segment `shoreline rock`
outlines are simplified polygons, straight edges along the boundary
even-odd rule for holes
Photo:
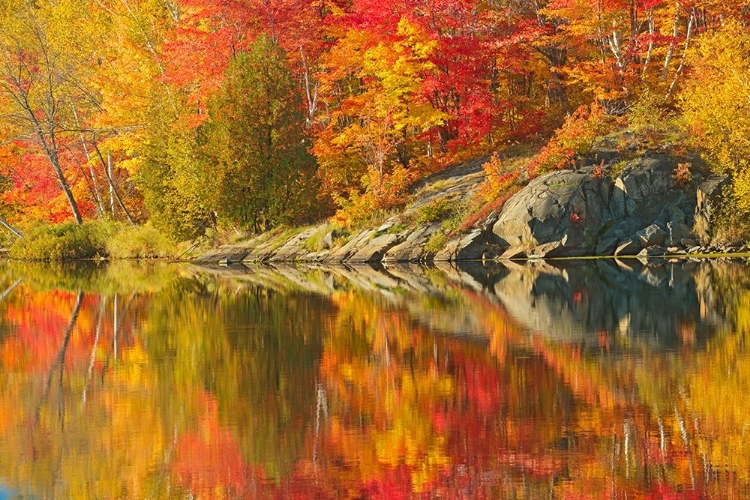
[[[572,170],[555,171],[533,179],[507,201],[499,213],[492,213],[477,227],[465,233],[449,236],[445,235],[440,221],[419,223],[418,211],[437,201],[459,205],[470,200],[485,178],[479,160],[441,172],[432,182],[424,180],[415,194],[413,203],[403,212],[390,218],[377,228],[367,228],[350,235],[347,241],[336,242],[336,236],[326,224],[275,235],[262,234],[241,243],[218,248],[196,259],[198,263],[282,262],[371,263],[480,261],[531,258],[563,258],[593,256],[638,256],[651,258],[655,256],[687,256],[705,253],[733,253],[744,249],[718,246],[712,240],[712,222],[726,179],[713,176],[705,180],[699,168],[691,167],[691,182],[679,183],[674,174],[679,164],[693,164],[688,160],[664,153],[647,153],[630,161],[618,172],[612,172],[615,163]]]

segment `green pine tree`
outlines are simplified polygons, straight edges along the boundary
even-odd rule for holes
[[[317,193],[315,159],[308,153],[301,93],[289,69],[285,52],[272,40],[263,34],[252,46],[249,52],[239,53],[229,68],[226,81],[209,106],[211,120],[204,126],[202,139],[206,172],[213,179],[218,190],[216,197],[216,212],[220,219],[256,231],[265,230],[278,224],[299,222],[309,216]]]

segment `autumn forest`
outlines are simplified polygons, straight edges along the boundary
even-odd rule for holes
[[[630,142],[700,150],[712,170],[733,174],[735,205],[740,212],[750,210],[749,142],[750,40],[748,1],[680,0],[381,0],[73,0],[47,1],[3,0],[0,21],[0,169],[3,225],[16,236],[40,224],[107,220],[153,227],[174,241],[190,240],[225,227],[258,232],[282,224],[299,224],[328,218],[343,226],[355,224],[374,210],[386,210],[404,203],[408,188],[430,174],[464,160],[524,146],[540,151],[524,168],[531,176],[567,165],[592,138],[630,129]]]

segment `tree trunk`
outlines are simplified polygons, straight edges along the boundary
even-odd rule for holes
[[[65,178],[56,153],[52,153],[52,155],[48,154],[48,158],[56,174],[61,187],[66,197],[72,211],[76,224],[80,225],[84,222],[74,196]]]
[[[0,225],[1,225],[10,231],[16,236],[19,238],[23,238],[23,235],[6,221],[4,217],[0,217]]]
[[[86,157],[93,186],[92,191],[97,207],[100,218],[104,213],[104,209],[101,198],[96,173],[93,164],[91,160],[91,156],[82,131],[79,131],[80,140],[82,148]],[[81,130],[81,126],[75,105],[71,104],[72,113],[77,127]]]
[[[110,205],[111,213],[114,220],[116,218],[115,203],[115,192],[113,180],[113,169],[111,157],[111,154],[108,153],[107,157],[106,172],[109,184],[110,198]]]
[[[62,344],[54,362],[49,371],[45,387],[35,412],[35,420],[38,421],[42,406],[47,398],[49,394],[52,382],[52,377],[59,366],[61,375],[64,368],[64,364],[68,345],[74,328],[77,322],[84,296],[84,292],[79,290],[71,317],[64,335]]]
[[[39,143],[55,173],[59,183],[64,193],[72,211],[76,224],[81,225],[83,222],[77,203],[65,177],[63,170],[60,164],[56,140],[52,127],[50,126],[49,139],[45,134],[38,118],[26,100],[19,100],[19,102],[28,115],[34,127],[34,131],[39,141]]]
[[[673,27],[672,40],[669,46],[665,57],[661,80],[665,82],[668,76],[669,68],[672,58],[675,45],[675,41],[679,33],[679,25],[681,5],[679,0],[675,2],[675,13]]]
[[[688,50],[689,50],[694,23],[696,19],[695,12],[693,11],[689,19],[687,29],[685,43],[683,53],[678,67],[676,71],[665,98],[665,100],[669,100],[672,95],[679,78],[683,71],[688,54]]]
[[[653,37],[655,29],[655,24],[654,20],[653,13],[649,13],[648,20],[649,35],[650,35],[648,47],[647,52],[643,66],[641,74],[641,81],[645,81],[646,76],[649,65],[653,54],[654,42]]]
[[[116,201],[120,207],[131,225],[135,225],[133,218],[124,204],[115,186],[111,175],[112,167],[111,156],[108,155],[106,162],[95,141],[93,145],[102,165],[110,190],[113,218],[114,216],[114,202]]]
[[[36,134],[40,142],[40,144],[47,158],[55,173],[59,183],[64,193],[72,211],[76,224],[81,225],[83,220],[74,196],[69,186],[60,163],[56,143],[53,135],[48,142],[43,132],[40,124],[31,108],[27,107],[26,109],[36,130]]]

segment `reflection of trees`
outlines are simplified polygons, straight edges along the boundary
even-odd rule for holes
[[[262,468],[266,476],[275,482],[288,475],[303,452],[305,433],[310,426],[316,403],[316,371],[320,350],[321,328],[325,328],[328,305],[318,297],[290,297],[257,287],[222,286],[214,280],[175,280],[151,301],[148,324],[141,331],[153,359],[170,361],[158,365],[160,386],[178,398],[165,398],[169,414],[203,415],[205,404],[189,395],[204,392],[216,398],[218,415],[214,416],[221,428],[229,429],[246,463]]]
[[[0,426],[4,447],[0,457],[0,466],[5,476],[17,489],[44,498],[93,498],[141,495],[152,472],[163,459],[169,432],[159,422],[156,401],[149,396],[150,375],[144,363],[144,353],[133,337],[131,322],[121,325],[122,356],[115,361],[113,350],[115,326],[113,303],[95,295],[60,291],[38,292],[23,282],[2,304],[2,314],[10,330],[0,346],[0,361],[5,377],[0,385],[0,407],[11,409],[0,413]]]
[[[746,438],[750,358],[746,350],[750,321],[749,273],[743,266],[705,265],[669,272],[685,291],[674,295],[684,302],[662,324],[674,329],[656,342],[651,334],[622,329],[611,305],[618,286],[630,286],[630,278],[563,264],[540,278],[537,267],[487,274],[489,282],[470,288],[436,270],[419,278],[433,296],[408,290],[362,289],[345,280],[347,270],[338,270],[334,281],[319,270],[315,288],[331,287],[326,297],[285,288],[279,283],[305,283],[288,269],[273,287],[181,271],[159,270],[160,282],[148,284],[147,293],[124,283],[128,272],[147,280],[128,268],[97,269],[88,277],[35,278],[30,270],[19,285],[13,273],[0,277],[0,290],[10,290],[0,302],[0,361],[5,377],[0,382],[0,471],[14,487],[32,485],[28,491],[42,497],[255,498],[399,497],[637,497],[687,493],[742,496],[750,485],[750,451]],[[564,303],[568,336],[533,330],[518,315],[529,297],[548,310]],[[668,282],[648,284],[650,302],[669,292]],[[510,307],[503,301],[510,289],[519,291]],[[629,301],[630,312],[643,302]]]
[[[706,263],[693,269],[695,300],[689,303],[695,310],[665,308],[663,315],[675,314],[685,319],[677,321],[675,329],[655,333],[665,334],[670,350],[654,349],[652,339],[620,334],[604,329],[601,333],[591,332],[590,338],[554,339],[533,335],[534,349],[574,393],[580,417],[570,426],[576,444],[570,451],[584,460],[572,468],[569,480],[561,484],[561,491],[598,498],[602,496],[650,491],[661,496],[683,490],[721,496],[747,490],[750,450],[746,445],[745,430],[750,422],[747,412],[747,386],[750,381],[750,363],[744,350],[746,317],[750,306],[747,296],[748,269],[740,265]],[[705,344],[703,348],[695,349],[696,338]],[[578,312],[586,318],[585,308]]]
[[[322,437],[325,452],[315,465],[335,491],[352,490],[381,495],[416,492],[437,492],[452,497],[484,491],[489,497],[523,492],[523,477],[538,478],[530,487],[539,494],[546,491],[551,479],[561,474],[564,467],[562,454],[545,452],[554,448],[571,409],[565,402],[570,400],[569,391],[558,384],[554,373],[544,367],[539,358],[530,356],[518,363],[498,362],[482,340],[464,341],[434,334],[413,324],[410,310],[389,305],[371,295],[352,292],[334,296],[339,309],[333,336],[326,340],[321,372],[328,393],[330,424]],[[401,482],[397,487],[393,481],[398,477]]]
[[[134,293],[158,292],[161,287],[181,274],[187,274],[182,267],[160,262],[116,261],[109,263],[90,262],[50,263],[11,261],[4,266],[1,272],[9,279],[21,279],[39,291],[74,291],[81,290],[85,292],[109,295],[116,293],[127,295]]]
[[[641,326],[618,331],[616,287],[608,292],[596,287],[602,274],[568,268],[555,287],[532,286],[535,297],[555,302],[557,292],[572,313],[576,334],[563,339],[528,331],[494,297],[454,286],[450,302],[420,300],[417,312],[412,302],[403,310],[384,298],[373,301],[354,293],[339,297],[344,336],[326,344],[323,370],[335,414],[344,409],[350,423],[337,433],[350,441],[328,443],[346,457],[335,462],[366,484],[387,487],[397,472],[418,491],[427,488],[461,494],[505,495],[519,492],[521,483],[542,495],[548,488],[558,493],[593,498],[651,493],[657,496],[683,491],[722,492],[722,488],[748,488],[744,474],[717,475],[718,470],[748,470],[744,461],[736,458],[750,456],[741,440],[746,402],[742,396],[712,416],[709,409],[727,398],[724,386],[743,393],[744,378],[716,367],[734,366],[742,356],[741,321],[730,318],[744,307],[713,280],[730,278],[738,284],[747,274],[745,267],[705,264],[694,269],[680,267],[652,270],[637,268],[632,276],[619,276],[620,286],[629,287],[635,278],[646,292],[642,299],[627,301],[629,318],[641,313]],[[476,322],[484,324],[490,338],[490,350],[501,365],[496,366],[482,350],[467,357],[471,342],[451,342],[414,326],[413,320],[422,321],[434,303],[447,318],[454,302],[459,314],[473,308]],[[367,458],[379,428],[389,432],[401,426],[441,444],[449,465],[430,466],[429,445],[422,442],[417,463],[430,469],[428,482],[420,482],[419,467],[410,467],[408,448],[392,442],[389,448],[397,459]],[[440,397],[423,388],[408,398],[405,378],[411,385],[433,365],[445,369],[439,374],[452,388]],[[724,374],[710,390],[701,386],[701,393],[713,397],[697,411],[688,377],[699,366],[705,367],[693,377],[705,384],[709,370]],[[388,410],[386,396],[411,410],[403,416]],[[355,432],[362,416],[373,424],[368,433]],[[450,362],[434,362],[435,346]],[[718,342],[724,343],[721,356],[713,351]],[[669,279],[653,279],[668,270]],[[615,318],[609,329],[602,319]],[[728,360],[725,348],[735,354]],[[662,317],[650,319],[660,309]],[[727,330],[735,322],[738,331]],[[513,279],[513,272],[500,278]]]

